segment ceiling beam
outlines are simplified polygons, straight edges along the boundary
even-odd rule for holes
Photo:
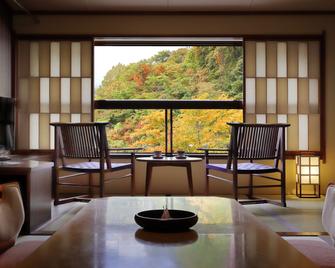
[[[335,15],[335,10],[319,11],[321,10],[307,10],[301,11],[297,10],[293,11],[292,10],[272,11],[234,11],[139,11],[135,10],[131,11],[121,10],[117,11],[107,11],[95,10],[87,11],[89,10],[81,11],[61,11],[39,10],[29,12],[34,16],[51,15],[126,15],[146,15],[144,16],[153,15],[167,16],[174,15],[202,15],[233,16],[237,16],[241,15],[246,16],[262,15],[266,16],[273,15],[300,15],[304,16],[317,15]],[[13,11],[13,15],[24,15],[27,13],[23,11]]]

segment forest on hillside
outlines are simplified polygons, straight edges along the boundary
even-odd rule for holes
[[[243,52],[242,47],[230,46],[196,46],[182,48],[172,51],[164,50],[147,59],[126,65],[118,64],[108,71],[100,87],[95,90],[95,99],[167,99],[190,100],[242,100],[243,88]],[[107,121],[111,122],[107,133],[109,141],[111,147],[135,146],[144,147],[144,151],[164,150],[164,110],[140,110],[124,109],[122,110],[95,110],[95,117],[96,121]],[[229,129],[225,122],[242,121],[242,111],[238,110],[173,110],[174,150],[196,151],[196,148],[204,146],[214,147],[227,145],[229,138]]]

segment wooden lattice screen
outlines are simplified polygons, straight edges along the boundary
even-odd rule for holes
[[[320,41],[315,40],[311,41],[245,41],[245,121],[252,123],[288,123],[292,125],[287,131],[287,139],[286,146],[288,151],[295,152],[308,151],[320,154],[322,148],[321,139],[322,132],[321,119],[321,94],[321,81],[320,70],[321,66],[320,57]]]
[[[18,40],[17,57],[17,89],[16,96],[18,105],[17,108],[17,136],[16,145],[17,149],[53,149],[54,143],[54,133],[49,125],[50,122],[87,122],[91,121],[91,110],[92,52],[92,42],[88,41],[30,41]]]

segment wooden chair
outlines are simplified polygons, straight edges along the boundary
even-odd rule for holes
[[[106,133],[106,126],[109,123],[51,123],[55,128],[55,142],[54,165],[54,204],[56,205],[73,201],[88,201],[83,197],[93,197],[92,187],[99,188],[99,196],[104,197],[104,183],[116,178],[105,178],[107,172],[112,172],[129,169],[130,173],[118,178],[123,178],[130,177],[131,194],[134,195],[134,175],[135,151],[142,148],[127,148],[109,149]],[[80,187],[84,186],[88,188],[88,194],[60,199],[59,194],[59,186]],[[131,151],[131,163],[111,163],[110,154],[114,150],[126,150]],[[84,174],[89,174],[88,184],[68,182],[65,180]],[[99,173],[99,185],[93,185],[92,173]],[[60,176],[60,170],[75,172],[77,173],[73,174]],[[69,159],[79,159],[83,161],[74,163]],[[100,161],[91,161],[97,159]]]
[[[221,149],[199,148],[205,152],[206,170],[206,193],[209,193],[209,178],[222,180],[233,184],[233,197],[238,201],[238,189],[248,189],[248,198],[254,200],[243,201],[239,202],[243,204],[254,203],[268,203],[266,202],[276,203],[269,200],[260,199],[256,199],[253,194],[253,188],[280,187],[281,191],[281,205],[286,207],[285,172],[285,129],[290,124],[255,124],[233,123],[228,123],[231,127],[230,149]],[[227,164],[221,164],[209,163],[209,151],[228,151],[228,157]],[[260,177],[280,182],[279,184],[263,185],[254,185],[254,176]],[[249,186],[239,186],[238,174],[249,174]],[[232,174],[232,180],[210,174],[209,170],[215,170],[225,173]],[[274,160],[273,165],[267,165],[259,163],[254,163],[258,160]],[[280,179],[264,175],[268,173],[280,173]],[[240,160],[247,160],[250,162],[240,162]]]

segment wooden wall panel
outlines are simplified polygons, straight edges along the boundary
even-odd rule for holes
[[[81,79],[79,78],[71,78],[71,86],[70,93],[71,91],[70,104],[70,109],[71,113],[81,113]]]
[[[256,113],[259,114],[265,114],[267,111],[267,98],[266,79],[264,78],[257,78],[256,81]]]
[[[39,42],[39,76],[42,77],[50,77],[50,42],[48,41],[41,41],[43,42]]]
[[[81,77],[91,77],[92,75],[92,59],[91,42],[81,42]]]
[[[60,113],[60,105],[61,101],[60,92],[60,78],[50,78],[50,113]]]
[[[318,114],[311,114],[310,113],[308,122],[309,124],[309,142],[308,140],[309,146],[309,150],[314,151],[319,151],[320,149],[320,128],[321,130],[320,121],[320,115]]]
[[[288,138],[287,140],[288,146],[288,150],[293,151],[294,151],[298,150],[299,144],[299,133],[298,126],[299,124],[298,119],[298,115],[288,115],[288,122],[290,125],[289,129],[288,127],[288,135],[287,133]]]
[[[309,94],[308,83],[308,79],[300,78],[298,83],[299,97],[299,113],[302,114],[308,114],[309,112]]]
[[[61,77],[70,77],[71,75],[71,42],[66,41],[62,41],[60,45],[60,67]]]
[[[49,142],[50,136],[50,128],[49,126],[50,122],[50,118],[49,114],[40,114],[39,125],[39,149],[50,149],[50,140]]]
[[[256,77],[256,42],[249,42],[245,43],[245,69],[246,77]]]
[[[308,73],[309,78],[320,78],[320,45],[318,41],[312,41],[308,43],[308,67],[309,75]]]
[[[288,77],[293,78],[297,78],[298,76],[298,42],[288,42],[288,46],[287,44],[288,50],[288,57],[287,55],[288,62],[287,66],[288,70]]]
[[[40,113],[40,93],[39,95],[40,89],[40,79],[38,78],[30,78],[29,83],[29,112],[32,113]]]
[[[278,114],[287,114],[288,112],[288,91],[287,87],[288,83],[286,78],[278,78],[277,81],[277,110]]]
[[[267,77],[270,78],[275,78],[277,75],[277,43],[275,42],[267,42],[266,45],[266,63]]]
[[[17,66],[18,74],[18,78],[28,78],[30,75],[30,69],[29,71],[30,63],[30,43],[27,41],[23,41],[18,43],[18,56],[17,54],[18,60]]]

